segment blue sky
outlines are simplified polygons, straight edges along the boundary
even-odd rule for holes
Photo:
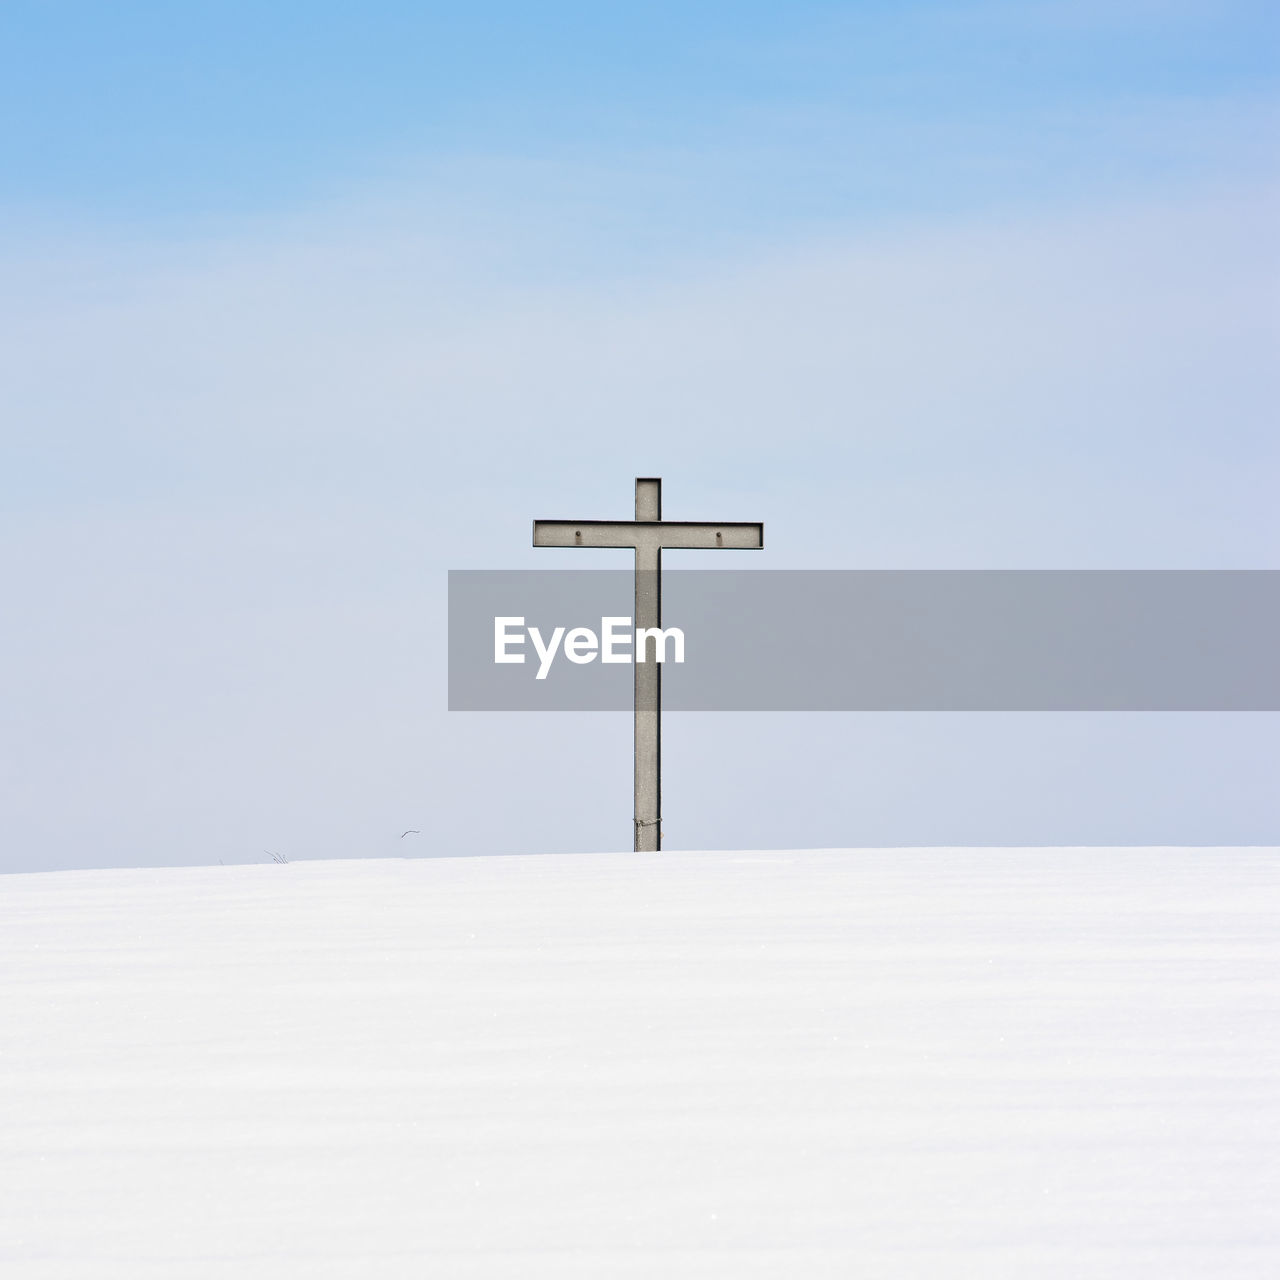
[[[1277,16],[1273,5],[1120,0],[1116,3],[539,5],[7,3],[0,17],[0,568],[13,609],[0,641],[1,846],[10,868],[250,858],[285,844],[296,857],[404,853],[387,835],[434,820],[441,853],[613,847],[629,813],[628,725],[610,719],[449,717],[443,710],[441,617],[447,568],[547,566],[526,544],[534,515],[626,515],[633,475],[663,474],[672,517],[765,519],[769,568],[1278,568]],[[674,717],[668,738],[668,835],[674,846],[968,842],[1251,842],[1280,840],[1277,717]],[[571,780],[554,761],[584,731],[602,744]],[[774,779],[779,793],[762,816],[754,797]]]
[[[188,219],[258,214],[346,196],[359,184],[412,180],[443,165],[540,160],[552,166],[608,168],[636,155],[671,183],[647,198],[660,207],[664,193],[736,232],[783,222],[826,221],[1064,198],[1264,165],[1273,143],[1278,18],[1272,5],[1244,3],[1087,3],[649,4],[76,4],[15,1],[0,16],[0,171],[9,212],[175,228]]]

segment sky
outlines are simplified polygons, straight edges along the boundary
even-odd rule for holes
[[[763,568],[1277,568],[1277,16],[1273,5],[1225,3],[679,4],[35,4],[16,0],[0,12],[0,574],[7,606],[0,642],[0,869],[19,870],[293,859],[624,848],[630,839],[630,722],[625,715],[450,715],[445,709],[445,571],[582,564],[528,545],[534,516],[628,517],[635,475],[663,475],[668,517],[764,520]],[[1244,844],[1280,842],[1280,724],[1269,714],[668,716],[663,745],[668,848],[906,844]]]

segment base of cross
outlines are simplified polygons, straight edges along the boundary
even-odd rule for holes
[[[661,817],[645,820],[633,819],[634,829],[633,851],[638,852],[660,850],[664,834],[661,829]],[[649,827],[657,827],[656,837],[652,842],[646,841],[645,836]]]

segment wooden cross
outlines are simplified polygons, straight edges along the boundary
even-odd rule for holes
[[[643,629],[661,629],[661,561],[663,549],[762,549],[763,523],[735,522],[711,523],[661,520],[661,478],[637,478],[635,485],[635,521],[588,521],[534,520],[532,545],[539,547],[633,548],[635,555],[635,604],[633,624],[639,638]],[[661,846],[661,648],[656,636],[637,640],[634,664],[634,851],[658,851]]]

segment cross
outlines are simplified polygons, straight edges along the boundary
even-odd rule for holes
[[[655,636],[642,637],[642,628],[661,629],[661,561],[663,549],[763,549],[763,523],[735,522],[711,523],[661,520],[661,478],[637,478],[635,484],[635,521],[588,521],[534,520],[532,545],[539,547],[633,548],[635,555],[635,602],[633,623],[638,637],[634,665],[634,851],[658,851],[661,846],[660,750],[661,746],[661,641]]]

